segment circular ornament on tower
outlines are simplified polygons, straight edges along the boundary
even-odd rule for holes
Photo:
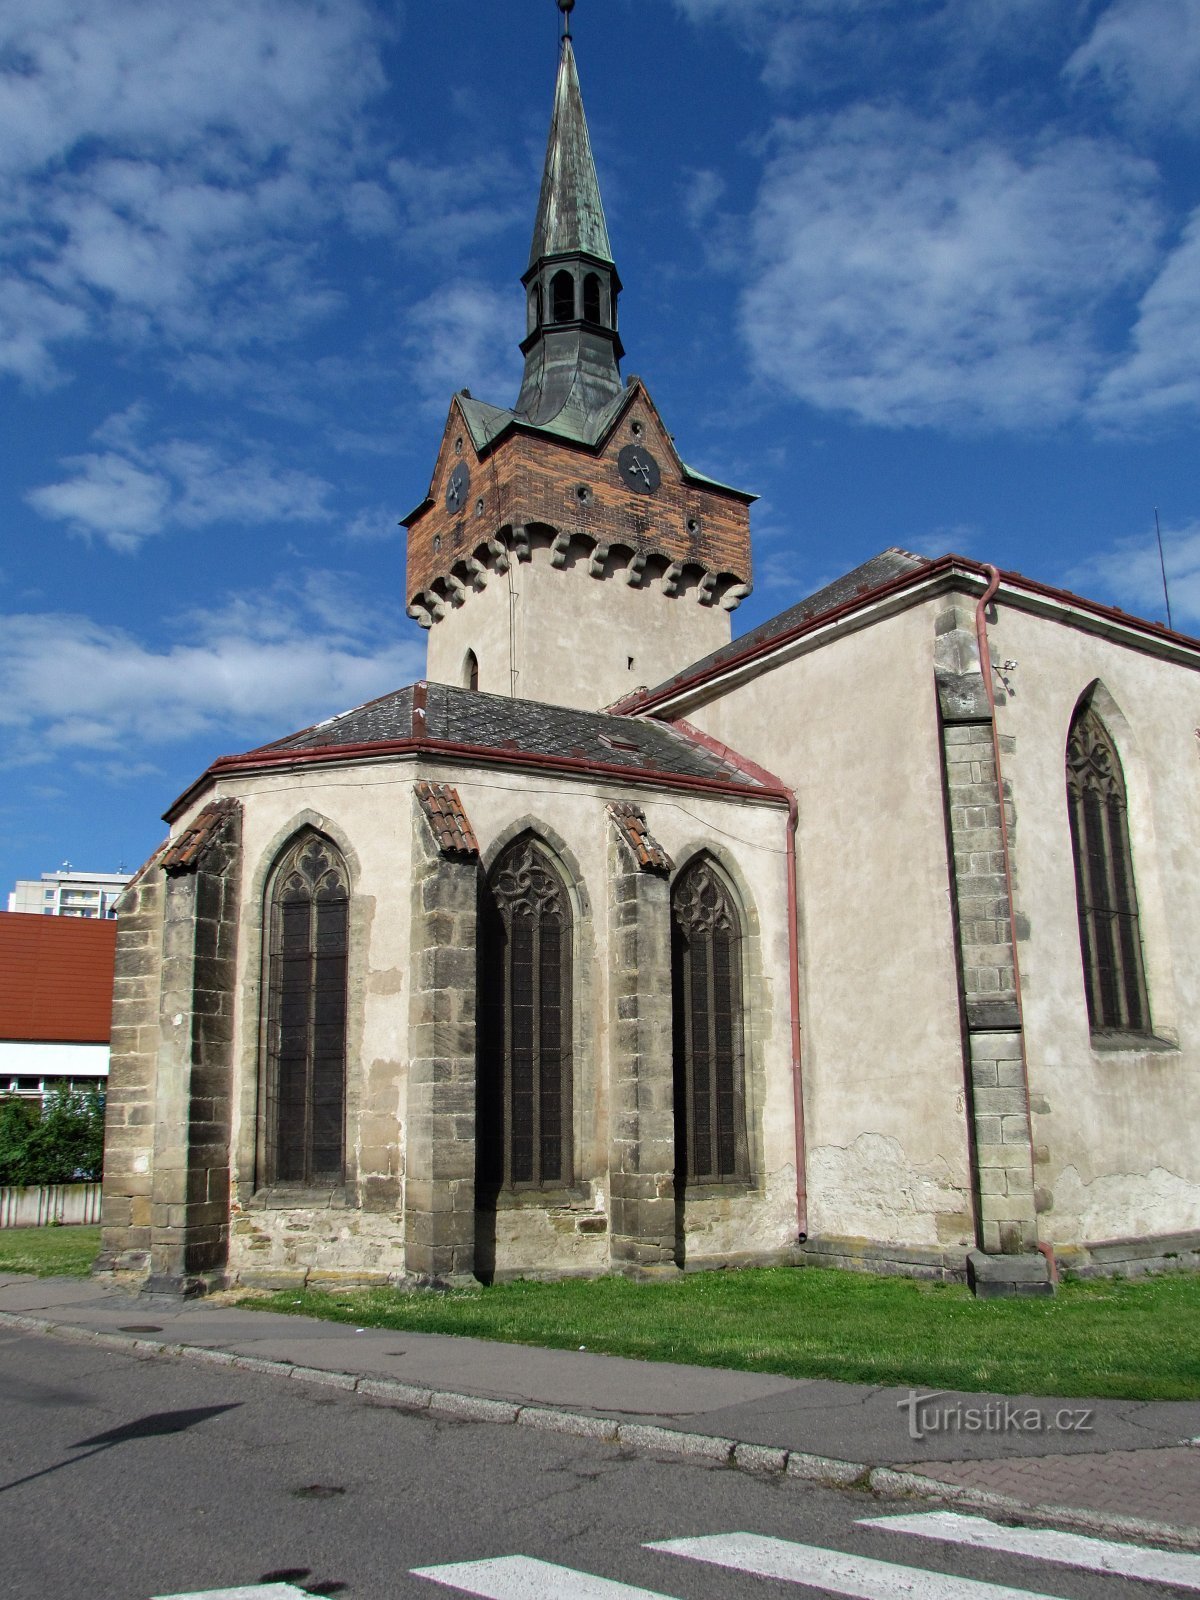
[[[626,487],[639,493],[652,494],[657,490],[661,482],[661,471],[655,458],[643,445],[637,444],[624,446],[618,456],[618,467],[620,475]]]
[[[466,461],[459,461],[455,466],[448,480],[446,492],[446,509],[453,514],[462,512],[466,504],[470,487],[470,473]]]

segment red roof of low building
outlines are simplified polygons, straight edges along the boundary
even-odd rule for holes
[[[0,912],[0,1039],[15,1041],[90,1043],[108,1043],[110,1034],[114,965],[117,927],[114,920]]]

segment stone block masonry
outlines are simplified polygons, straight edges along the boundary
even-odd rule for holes
[[[152,1175],[159,1038],[159,957],[161,953],[165,882],[160,866],[164,847],[158,849],[127,887],[118,904],[110,1062],[106,1096],[101,1251],[95,1266],[98,1271],[145,1271],[150,1260]]]
[[[192,823],[151,858],[131,884],[120,902],[114,992],[113,1050],[106,1120],[106,1150],[101,1251],[96,1270],[149,1270],[150,1288],[185,1293],[221,1280],[228,1257],[233,1014],[241,861],[241,806],[233,800],[217,800],[206,806]]]
[[[415,793],[412,814],[412,974],[410,1006],[411,1057],[408,1082],[405,1178],[405,1263],[407,1272],[434,1283],[471,1278],[475,1268],[475,1153],[477,936],[479,865],[474,837],[456,794],[450,791],[462,824],[450,838],[429,816],[429,794]]]
[[[676,1251],[670,896],[671,860],[646,830],[644,813],[628,803],[610,804],[609,887],[610,944],[617,955],[611,978],[612,1057],[610,1167],[611,1265],[615,1271],[634,1272],[673,1265]]]
[[[937,673],[958,966],[966,1045],[965,1069],[979,1245],[989,1254],[1013,1254],[1035,1250],[1038,1240],[1028,1102],[1001,808],[1005,806],[1010,829],[1014,822],[1009,794],[1001,792],[996,766],[992,711],[983,688],[971,619],[966,611],[949,611],[938,627]]]

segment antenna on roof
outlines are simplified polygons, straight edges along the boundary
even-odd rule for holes
[[[1168,627],[1173,630],[1173,626],[1163,548],[1157,505],[1154,509],[1158,548]]]

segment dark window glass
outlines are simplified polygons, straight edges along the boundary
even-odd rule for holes
[[[601,284],[599,276],[594,273],[590,273],[585,276],[583,286],[583,319],[597,324],[601,321]]]
[[[1068,738],[1066,776],[1079,924],[1089,1018],[1092,1031],[1147,1032],[1150,1026],[1127,817],[1126,793],[1120,760],[1105,725],[1093,709],[1086,705],[1077,712]]]
[[[564,270],[556,273],[551,281],[552,318],[555,323],[569,322],[575,320],[575,287],[574,280],[570,273]]]
[[[559,874],[545,852],[531,839],[518,840],[498,861],[485,886],[480,921],[479,1076],[477,1138],[479,1181],[485,1189],[561,1186],[572,1181],[571,1130],[571,918],[567,894]]]
[[[676,1157],[677,1179],[685,1184],[748,1180],[749,1173],[744,1104],[744,1063],[740,918],[727,888],[711,862],[701,856],[679,876],[672,893]]]
[[[478,660],[473,650],[468,650],[464,659],[463,676],[463,687],[473,690],[479,690],[479,669]]]
[[[308,835],[290,848],[273,877],[268,906],[269,942],[267,1054],[267,1117],[268,1181],[322,1184],[340,1182],[343,1176],[349,887],[345,865],[336,849],[320,836]]]

